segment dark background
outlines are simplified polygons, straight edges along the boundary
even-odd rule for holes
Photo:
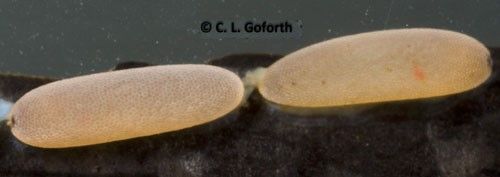
[[[270,53],[285,54],[305,46],[327,39],[344,35],[382,29],[413,27],[429,27],[450,29],[471,35],[491,47],[500,46],[500,0],[452,0],[430,1],[393,0],[381,1],[370,0],[300,1],[283,0],[279,1],[231,1],[227,0],[207,1],[109,0],[0,0],[0,71],[27,74],[65,77],[107,70],[120,61],[144,61],[160,64],[185,63],[200,63],[209,59],[236,53]],[[278,38],[262,39],[204,38],[196,31],[203,20],[303,20],[303,33],[301,38],[287,39]]]

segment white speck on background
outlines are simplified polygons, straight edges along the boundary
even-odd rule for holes
[[[201,153],[192,153],[194,154],[190,154],[183,157],[181,161],[181,164],[184,169],[193,176],[203,176],[203,172],[206,170],[208,162]]]
[[[2,99],[0,99],[0,120],[4,120],[9,112],[13,104],[12,103]]]

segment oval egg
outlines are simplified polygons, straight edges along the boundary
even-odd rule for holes
[[[48,148],[57,148],[89,145],[157,134],[186,128],[205,123],[221,117],[235,109],[242,101],[244,91],[242,82],[238,76],[228,70],[218,67],[206,65],[165,65],[101,73],[61,80],[37,88],[27,93],[16,102],[10,113],[11,130],[15,137],[27,144],[34,146]]]
[[[442,96],[466,91],[476,87],[485,81],[491,73],[491,61],[488,49],[474,38],[456,32],[434,29],[399,29],[370,32],[336,38],[309,46],[287,55],[269,67],[258,85],[260,93],[269,101],[283,105],[299,107],[327,107],[390,101],[415,99]]]

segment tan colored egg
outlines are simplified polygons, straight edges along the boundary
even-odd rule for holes
[[[218,67],[206,65],[165,65],[101,73],[61,80],[37,88],[27,93],[15,103],[10,114],[11,130],[15,137],[27,144],[34,146],[48,148],[59,148],[89,145],[157,134],[186,128],[205,123],[221,117],[235,109],[242,101],[244,92],[242,83],[239,77],[228,70]]]
[[[304,107],[326,107],[414,99],[442,96],[466,91],[476,87],[485,81],[490,75],[492,66],[488,49],[475,39],[464,34],[450,31],[434,29],[399,29],[364,33],[337,38],[315,44],[292,53],[281,59],[269,67],[259,84],[260,93],[267,99],[275,103],[289,106]]]

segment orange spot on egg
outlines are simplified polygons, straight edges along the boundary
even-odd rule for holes
[[[418,80],[425,80],[425,74],[421,67],[419,65],[415,64],[413,66],[413,74],[415,79]]]

